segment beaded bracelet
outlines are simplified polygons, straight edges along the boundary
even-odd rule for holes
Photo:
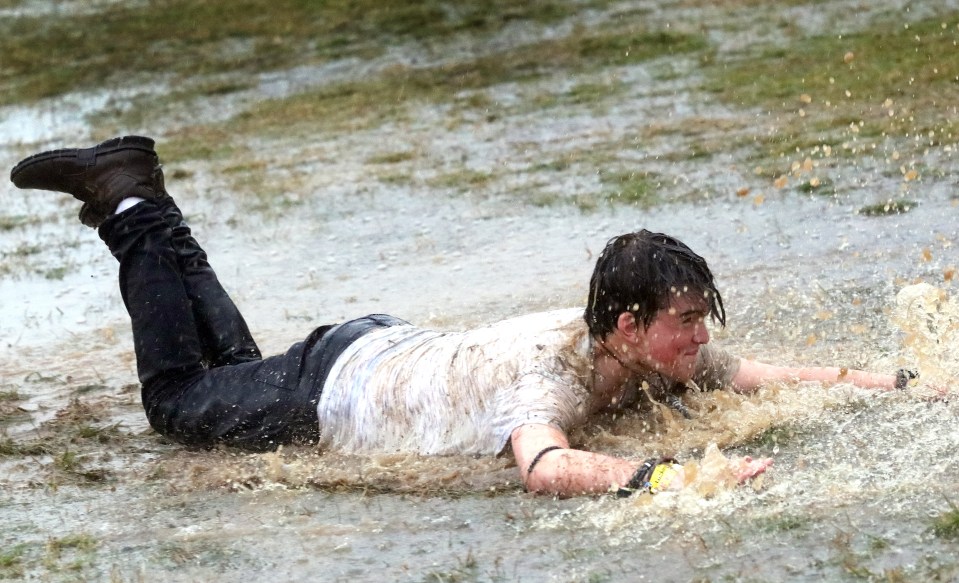
[[[535,455],[528,467],[527,471],[527,475],[531,474],[534,468],[544,455],[549,452],[555,450],[560,449],[564,449],[559,445],[547,446],[549,447],[544,448]]]

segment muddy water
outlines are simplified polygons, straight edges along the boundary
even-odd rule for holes
[[[1,389],[23,395],[4,430],[17,444],[48,438],[51,449],[3,457],[0,549],[19,549],[20,576],[45,580],[413,580],[824,580],[895,577],[948,580],[959,578],[956,543],[933,535],[932,520],[957,502],[957,401],[930,402],[928,384],[954,389],[959,367],[959,293],[945,275],[959,261],[954,149],[932,149],[923,162],[936,169],[907,193],[922,203],[908,214],[865,217],[854,211],[902,191],[902,178],[881,163],[858,159],[844,168],[843,196],[821,198],[770,187],[736,151],[682,162],[668,157],[677,135],[646,139],[631,154],[644,169],[666,174],[664,204],[649,210],[614,204],[583,213],[572,204],[528,205],[516,193],[530,187],[568,196],[596,188],[598,177],[561,172],[545,187],[521,169],[584,147],[630,139],[664,119],[749,121],[755,112],[731,112],[685,89],[683,81],[653,88],[648,68],[622,72],[637,88],[604,112],[579,108],[452,124],[440,108],[424,108],[407,121],[334,138],[263,140],[255,145],[270,180],[291,184],[291,204],[271,213],[251,212],[254,201],[236,195],[219,167],[201,161],[168,169],[169,185],[267,352],[278,352],[318,325],[379,310],[438,328],[461,328],[532,310],[581,305],[595,254],[613,234],[643,227],[675,234],[708,257],[727,301],[730,325],[713,339],[743,356],[791,364],[832,363],[883,371],[904,365],[921,367],[926,384],[904,393],[875,394],[848,386],[772,386],[749,398],[719,393],[686,398],[698,417],[688,421],[652,405],[625,417],[599,420],[574,438],[588,448],[639,458],[658,453],[678,453],[700,479],[683,493],[652,498],[551,500],[522,494],[510,459],[382,457],[356,458],[295,448],[269,455],[189,451],[149,433],[139,408],[129,332],[115,285],[115,265],[93,232],[75,222],[72,200],[0,186],[5,215],[40,218],[0,232],[0,252],[15,265],[0,281]],[[99,96],[73,96],[60,103],[4,111],[0,157],[7,168],[35,148],[68,145],[90,132],[82,116],[103,106]],[[491,190],[442,190],[427,181],[464,165],[479,170],[509,167],[508,179]],[[773,456],[777,464],[761,481],[744,487],[729,486],[719,469],[722,455]],[[386,181],[371,156],[411,150],[420,154],[398,167],[412,182]],[[726,49],[769,34],[755,8],[754,32],[712,33]],[[727,17],[687,3],[664,8],[659,20]],[[83,423],[117,429],[99,439],[55,439]],[[857,7],[837,1],[821,11],[847,15]],[[513,86],[492,90],[504,102],[518,94]],[[822,27],[822,18],[795,18],[798,23]]]

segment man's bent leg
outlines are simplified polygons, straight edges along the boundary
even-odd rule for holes
[[[183,443],[204,446],[222,443],[251,449],[266,450],[296,439],[313,440],[318,432],[315,409],[310,410],[309,399],[300,385],[303,347],[297,344],[288,353],[262,361],[249,362],[207,370],[202,363],[203,355],[192,303],[186,290],[173,244],[171,230],[155,201],[143,201],[132,208],[106,219],[100,227],[100,235],[120,263],[120,291],[131,318],[143,402],[150,424],[159,432]]]
[[[176,250],[171,226],[164,220],[160,205],[167,197],[152,138],[128,136],[108,140],[89,148],[72,148],[42,152],[22,160],[11,171],[11,179],[17,187],[68,193],[84,203],[79,216],[84,224],[100,228],[100,235],[120,263],[120,291],[131,319],[144,407],[152,427],[181,442],[207,446],[219,442],[265,450],[292,439],[316,437],[316,384],[309,375],[301,384],[304,351],[310,342],[297,344],[284,355],[261,361],[247,362],[208,371],[204,365],[204,346],[196,313],[203,313],[202,302],[212,294],[194,290],[201,303],[194,301]],[[230,312],[221,311],[229,325],[239,329],[229,347],[236,355],[224,359],[224,363],[259,357],[245,324],[237,325],[238,313],[229,301]],[[114,213],[121,201],[132,196],[143,200],[118,214]],[[214,306],[222,306],[226,295],[217,282]],[[204,329],[227,328],[222,324],[212,324],[202,316]],[[200,270],[209,278],[212,274],[204,258]],[[322,329],[315,331],[311,339],[322,337]],[[228,332],[217,341],[232,337]]]
[[[244,319],[236,306],[222,286],[207,259],[207,255],[193,236],[179,209],[169,196],[158,201],[163,217],[172,230],[172,242],[187,294],[193,304],[193,312],[200,338],[204,359],[214,368],[222,366],[260,360],[261,354]]]
[[[99,234],[119,263],[119,285],[122,298],[131,320],[139,379],[142,384],[148,385],[160,378],[194,374],[203,371],[201,349],[190,300],[186,293],[171,241],[170,231],[153,201],[145,201],[121,213],[107,218],[99,228]]]

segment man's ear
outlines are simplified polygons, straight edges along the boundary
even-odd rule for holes
[[[635,342],[640,332],[640,326],[635,317],[631,312],[627,312],[623,311],[619,316],[617,320],[617,329],[621,334],[631,341]]]

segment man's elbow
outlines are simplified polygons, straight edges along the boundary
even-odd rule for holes
[[[565,497],[570,495],[564,485],[563,480],[547,467],[538,467],[532,473],[526,474],[523,481],[525,490],[530,493],[541,495],[547,495]]]
[[[548,482],[542,478],[541,474],[546,472],[541,472],[537,467],[537,470],[527,474],[523,478],[523,482],[524,488],[527,492],[535,494],[547,494],[551,493],[548,486]]]

